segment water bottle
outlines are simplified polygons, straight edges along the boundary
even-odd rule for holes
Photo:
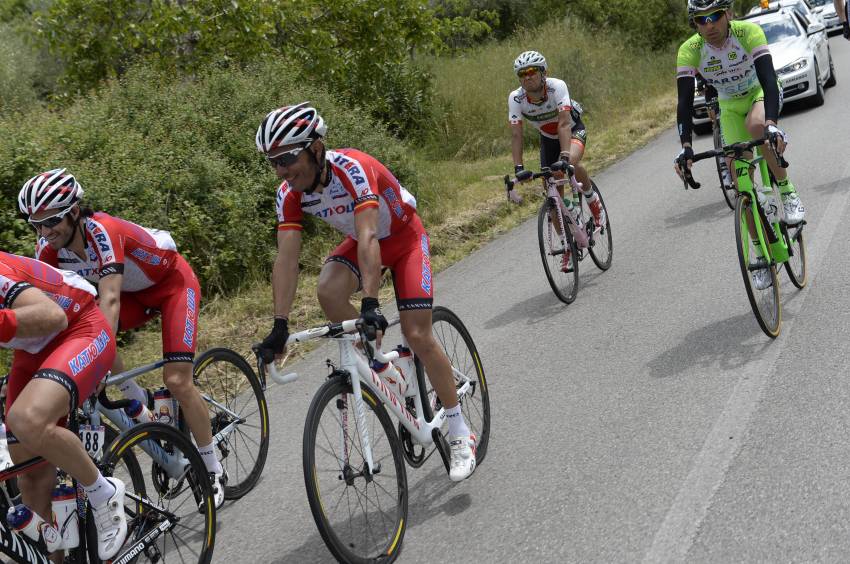
[[[172,397],[170,392],[166,387],[161,387],[154,392],[154,410],[153,414],[158,422],[177,426],[177,412],[178,406],[176,402]]]
[[[24,504],[20,504],[9,508],[6,519],[8,524],[12,529],[25,535],[37,543],[42,537],[48,550],[52,552],[60,548],[62,540],[55,526],[55,522],[52,524],[46,523],[44,519]]]
[[[60,483],[55,488],[52,495],[52,504],[54,519],[61,538],[61,549],[67,549],[76,548],[80,543],[77,510],[77,500],[76,489],[68,484]]]
[[[399,386],[399,382],[403,381],[396,367],[391,363],[381,363],[374,359],[370,364],[372,369],[381,379],[390,390],[395,394],[403,394],[402,388]]]
[[[393,362],[399,374],[399,390],[402,395],[409,397],[415,396],[416,388],[410,384],[414,382],[416,377],[414,359],[412,353],[409,348],[400,345],[396,348],[400,357]]]
[[[146,405],[135,399],[131,399],[128,407],[124,408],[125,413],[132,419],[138,423],[156,422],[157,419],[152,412],[148,409]]]
[[[772,224],[778,221],[778,210],[772,189],[767,189],[758,191],[758,200],[765,212],[768,223]]]

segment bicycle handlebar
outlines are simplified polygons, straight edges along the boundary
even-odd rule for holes
[[[744,153],[757,146],[767,144],[777,158],[777,161],[782,168],[787,168],[789,164],[783,156],[779,155],[770,143],[766,137],[761,139],[745,142],[734,143],[723,147],[694,154],[692,160],[692,164],[708,158],[721,157],[731,157],[735,159],[741,159]],[[683,173],[683,183],[685,190],[689,186],[694,189],[700,188],[701,184],[695,181],[691,172],[685,165],[684,156],[677,158],[677,163],[680,169]]]
[[[567,165],[566,171],[554,170],[548,167],[544,167],[538,172],[534,172],[528,180],[519,181],[516,177],[511,178],[509,175],[505,175],[503,179],[507,191],[511,191],[516,184],[540,178],[550,178],[557,172],[567,172],[566,178],[554,180],[556,184],[565,184],[573,178],[575,173],[575,167],[572,165]]]

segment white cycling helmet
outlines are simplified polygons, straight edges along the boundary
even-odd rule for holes
[[[34,177],[25,183],[19,193],[18,202],[20,211],[27,216],[42,210],[59,209],[65,209],[76,203],[82,198],[84,191],[73,175],[67,173],[65,168],[49,170]]]
[[[539,67],[546,71],[547,67],[546,59],[538,51],[525,51],[516,58],[513,66],[515,74],[516,73],[523,69],[531,67]]]
[[[307,101],[296,105],[279,108],[268,113],[259,127],[256,134],[256,145],[259,152],[268,153],[278,147],[285,145],[306,143],[318,138],[325,136],[326,128],[324,121],[315,108],[311,107]]]
[[[689,18],[693,18],[694,15],[707,13],[722,9],[727,10],[732,7],[733,0],[688,0],[687,5],[687,9]]]

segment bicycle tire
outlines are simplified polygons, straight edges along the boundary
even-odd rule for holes
[[[731,174],[725,156],[716,156],[715,162],[721,189],[725,202],[730,209],[734,211],[736,206],[737,192],[737,187],[733,184],[727,187],[724,175],[724,168],[731,179]],[[718,118],[716,123],[712,127],[714,149],[722,149],[723,145],[723,141]]]
[[[593,190],[599,199],[605,214],[605,224],[596,237],[592,238],[588,247],[589,253],[595,265],[601,270],[605,271],[609,269],[612,263],[613,251],[613,242],[610,224],[611,219],[600,191],[595,183],[591,181]],[[581,217],[591,221],[593,217],[582,192],[579,196],[582,212]]]
[[[784,263],[785,269],[792,284],[799,289],[803,289],[807,283],[807,259],[805,243],[805,239],[801,228],[793,226],[790,227],[783,224],[782,229],[783,235],[789,250],[789,259]],[[796,230],[796,237],[788,231]]]
[[[128,535],[120,554],[137,543],[142,536],[173,515],[173,528],[159,535],[153,549],[139,553],[134,562],[169,561],[169,554],[181,562],[211,563],[214,548],[216,524],[216,513],[212,488],[205,465],[193,443],[183,432],[173,426],[159,423],[146,423],[129,428],[110,445],[99,466],[105,476],[111,476],[123,461],[126,467],[131,466],[126,461],[131,453],[138,464],[138,474],[125,484],[129,495],[125,497],[125,511],[128,516]],[[184,456],[187,462],[182,475],[166,493],[159,492],[153,484],[146,481],[148,476],[140,469],[149,456],[141,446],[151,442]],[[90,562],[98,562],[96,532],[92,521],[88,520],[87,530]],[[175,532],[188,532],[189,537],[178,540]],[[188,498],[178,502],[178,496],[188,493]]]
[[[249,363],[235,351],[225,348],[214,348],[205,351],[196,359],[193,372],[195,384],[204,397],[210,411],[212,436],[235,421],[236,425],[232,432],[217,444],[220,460],[229,478],[224,489],[225,499],[232,500],[240,498],[253,489],[262,474],[267,457],[270,438],[268,408],[261,382]],[[233,415],[211,403],[208,398],[224,405],[228,411],[236,414],[238,421]]]
[[[363,415],[371,420],[367,422],[374,461],[381,464],[380,471],[368,477],[362,475],[366,467],[360,435],[356,425],[352,388],[347,376],[336,376],[325,382],[315,394],[307,414],[303,438],[303,471],[310,509],[322,539],[337,561],[356,564],[393,562],[400,552],[407,522],[408,496],[406,473],[402,451],[391,420],[384,407],[369,387],[361,382],[361,393],[366,409]],[[386,476],[386,465],[391,457],[394,476]],[[362,500],[372,489],[376,498],[368,503]],[[383,526],[383,531],[372,531],[372,523]],[[389,511],[384,513],[381,497],[382,492]],[[383,429],[386,441],[378,438],[378,429]],[[340,440],[345,440],[345,449],[341,448]],[[317,454],[324,457],[317,461]]]
[[[757,209],[751,205],[750,195],[742,193],[737,200],[735,214],[735,232],[739,263],[746,291],[751,308],[762,331],[771,338],[775,338],[779,335],[781,328],[781,307],[779,291],[779,285],[775,265],[771,264],[768,267],[771,279],[771,286],[764,290],[757,289],[752,278],[753,274],[749,267],[756,258],[750,234],[747,213],[748,209],[752,210],[752,214],[755,221],[761,221]]]
[[[570,262],[571,272],[562,272],[561,268],[562,256],[565,249],[561,248],[560,236],[554,226],[550,214],[550,210],[554,210],[555,203],[548,197],[543,203],[538,214],[538,239],[541,258],[546,276],[551,288],[559,300],[567,304],[571,303],[575,300],[579,286],[577,248],[570,231],[562,225],[561,229],[565,231],[566,247],[571,253]],[[557,217],[557,210],[552,213]]]

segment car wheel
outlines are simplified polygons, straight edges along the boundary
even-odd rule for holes
[[[824,88],[823,83],[820,77],[820,72],[817,63],[815,63],[816,92],[811,98],[811,106],[814,107],[822,106],[824,103]]]
[[[827,88],[835,86],[837,81],[836,80],[835,70],[834,66],[833,59],[830,52],[828,55],[829,65],[829,78],[826,82],[824,86]]]

